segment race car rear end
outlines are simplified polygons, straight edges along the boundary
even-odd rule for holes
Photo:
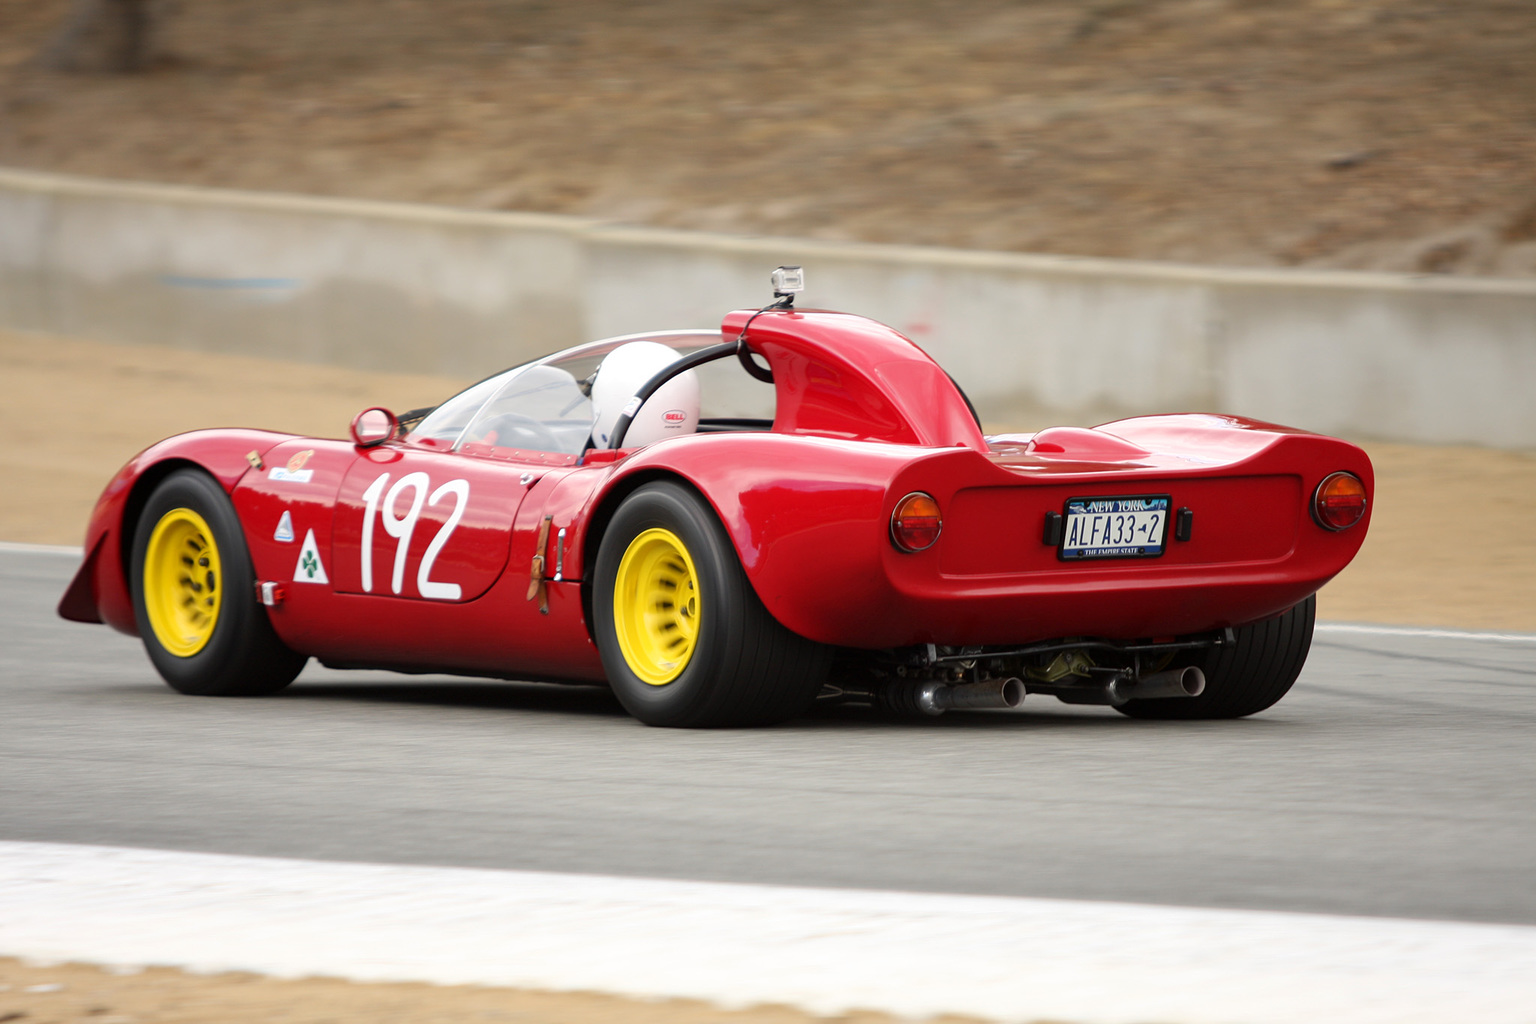
[[[1369,459],[1359,447],[1337,439],[1226,416],[1185,415],[1138,418],[1091,429],[1071,428],[989,438],[986,454],[959,447],[915,457],[891,477],[885,489],[878,564],[862,571],[848,554],[840,564],[842,584],[783,603],[771,599],[785,590],[781,575],[817,556],[813,530],[801,545],[782,540],[753,573],[770,607],[799,633],[843,648],[843,690],[930,713],[951,706],[1013,706],[1027,692],[1050,693],[1070,702],[1107,704],[1152,717],[1247,714],[1278,699],[1300,670],[1309,645],[1315,592],[1353,559],[1367,531],[1374,479]]]

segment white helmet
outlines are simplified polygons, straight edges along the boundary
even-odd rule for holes
[[[637,391],[659,371],[682,357],[676,350],[657,342],[635,341],[620,346],[607,355],[599,366],[591,391],[594,420],[592,435],[597,448],[608,448],[615,424]],[[687,370],[668,381],[649,398],[635,416],[623,439],[625,448],[646,445],[667,437],[693,433],[697,428],[700,405],[700,387],[695,371]]]

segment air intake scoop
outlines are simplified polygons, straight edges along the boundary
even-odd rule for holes
[[[1036,433],[1025,449],[1027,453],[1044,456],[1062,455],[1075,459],[1112,460],[1129,460],[1147,457],[1150,452],[1123,438],[1099,429],[1063,426],[1048,428]]]

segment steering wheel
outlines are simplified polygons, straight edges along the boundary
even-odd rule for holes
[[[482,439],[495,433],[496,437],[491,443],[497,446],[540,451],[559,452],[562,448],[559,440],[553,432],[538,420],[522,414],[507,412],[490,417],[476,430]]]

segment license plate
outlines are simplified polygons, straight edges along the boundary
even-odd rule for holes
[[[1067,500],[1059,557],[1063,560],[1158,557],[1163,553],[1169,518],[1170,496],[1089,497]]]

